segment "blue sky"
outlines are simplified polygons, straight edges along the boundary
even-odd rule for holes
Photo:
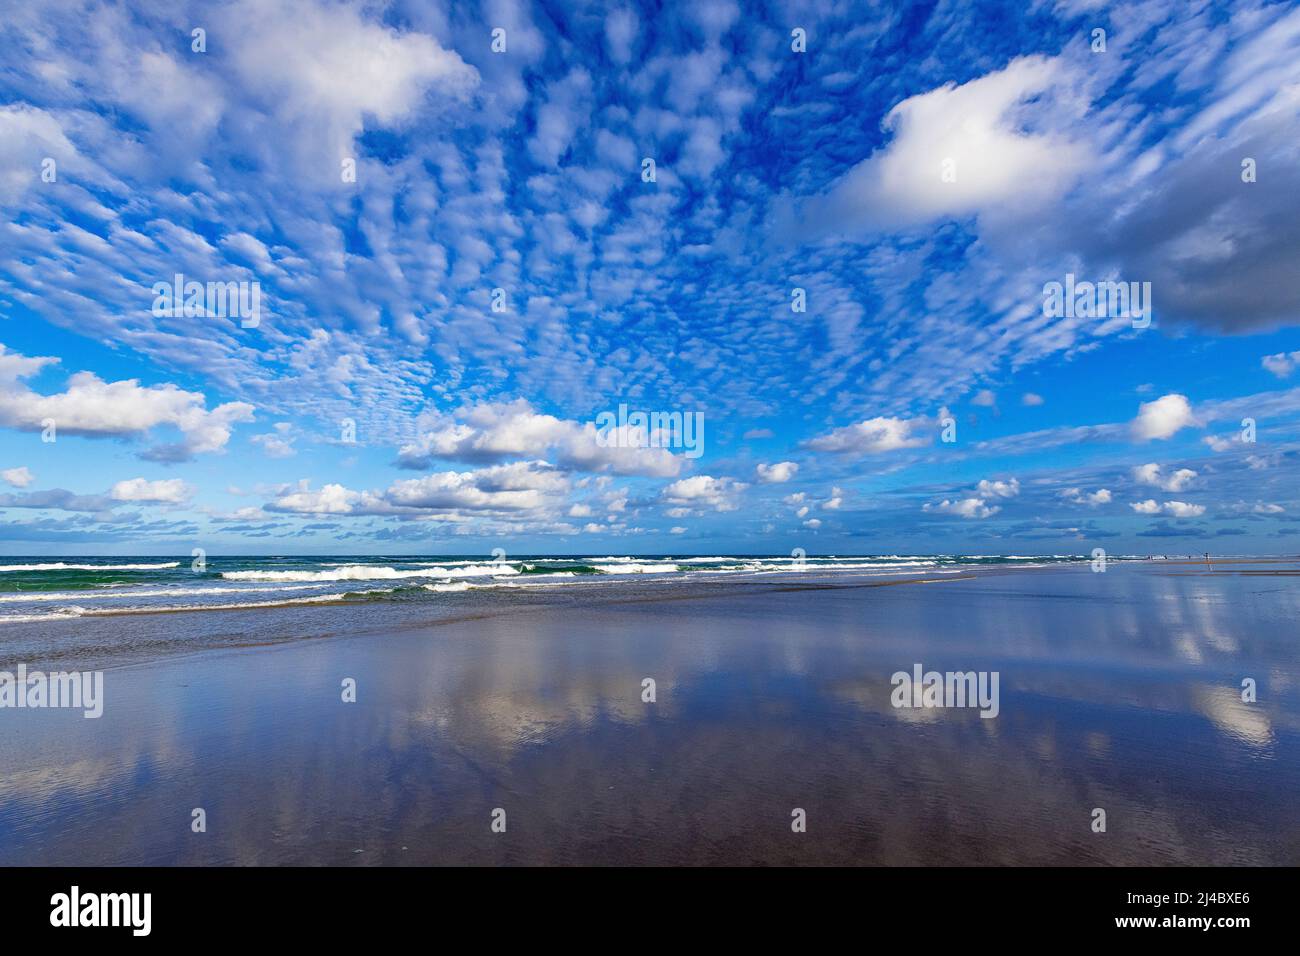
[[[812,4],[290,3],[10,5],[0,29],[0,542],[7,554],[164,553],[539,553],[1083,553],[1300,552],[1300,8],[1270,3]],[[1149,283],[1150,315],[1049,315],[1043,289],[1069,275],[1081,282]],[[186,281],[257,284],[258,321],[159,308],[154,285]],[[668,431],[598,431],[598,414],[629,411],[703,416],[699,454]]]

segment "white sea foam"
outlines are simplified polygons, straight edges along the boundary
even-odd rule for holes
[[[149,597],[174,597],[212,595],[233,595],[249,593],[286,592],[315,589],[326,587],[328,583],[254,587],[233,585],[228,587],[131,589],[127,590],[93,590],[70,592],[42,592],[36,591],[11,593],[0,595],[0,603],[48,602],[62,600],[90,600],[123,599]]]
[[[0,615],[0,624],[43,622],[77,618],[83,615],[85,609],[75,606],[63,607],[52,612],[41,614]]]
[[[476,577],[519,574],[518,570],[511,565],[472,565],[464,567],[431,566],[423,569],[401,570],[386,566],[349,565],[321,571],[261,571],[255,570],[222,572],[222,578],[235,581],[291,582],[314,581],[318,582],[384,580],[438,577]]]
[[[680,570],[676,564],[658,564],[634,563],[609,564],[605,565],[597,564],[592,566],[602,573],[611,574],[641,574],[675,572]]]
[[[317,604],[341,601],[353,594],[362,595],[376,592],[364,591],[358,592],[325,594],[306,597],[250,602],[230,602],[203,604],[173,605],[161,605],[105,609],[93,609],[75,605],[57,608],[48,613],[40,614],[0,615],[0,625],[18,623],[45,622],[71,618],[90,617],[103,617],[166,612],[184,612],[265,608],[279,607],[288,605]]]

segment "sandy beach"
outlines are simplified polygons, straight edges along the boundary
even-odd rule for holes
[[[764,584],[727,590],[704,586],[559,600],[546,593],[433,625],[179,654],[105,668],[105,714],[94,720],[72,711],[8,710],[0,719],[0,864],[1294,864],[1300,861],[1299,661],[1295,639],[1300,590],[1293,577],[1176,573],[1191,569],[1131,565],[1093,575],[1086,566],[964,575],[932,583]],[[991,720],[972,710],[907,710],[891,706],[890,674],[914,666],[1000,672],[1000,713]],[[242,611],[303,626],[300,611]],[[1258,681],[1258,702],[1241,702],[1245,677]],[[1091,829],[1095,807],[1106,811],[1106,832]],[[194,809],[204,810],[206,832],[192,832]],[[806,833],[791,830],[796,809],[805,811]],[[348,678],[356,682],[356,703],[341,699]],[[655,702],[643,700],[646,677],[655,680]],[[491,826],[504,809],[505,833]]]

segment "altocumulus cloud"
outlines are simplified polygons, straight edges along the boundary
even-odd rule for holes
[[[1230,0],[1214,11],[1153,0],[1134,18],[1104,16],[1088,4],[1039,5],[1021,12],[1021,28],[991,30],[983,7],[937,4],[902,18],[824,4],[800,10],[813,47],[794,55],[785,12],[721,1],[604,12],[508,3],[483,9],[325,2],[140,5],[57,0],[7,9],[0,49],[0,305],[16,334],[0,352],[0,415],[5,463],[73,487],[44,489],[19,473],[8,504],[163,536],[191,524],[121,520],[124,508],[188,509],[211,531],[238,510],[221,489],[252,485],[271,511],[373,518],[340,522],[355,543],[416,540],[426,518],[461,531],[572,534],[580,517],[595,535],[636,528],[638,512],[695,519],[690,536],[761,550],[802,529],[929,547],[936,529],[980,550],[1029,510],[1034,532],[1077,543],[1081,506],[1105,533],[1162,533],[1198,504],[1153,499],[1162,524],[1108,496],[1134,486],[1222,501],[1295,501],[1300,390],[1267,391],[1294,373],[1299,345],[1282,337],[1300,318],[1300,112],[1300,11],[1283,4]],[[1045,318],[1040,290],[1065,273],[1153,283],[1155,328],[1140,332],[1124,319]],[[262,324],[152,313],[149,287],[180,272],[198,281],[259,282]],[[592,418],[625,400],[649,409],[704,411],[712,438],[698,461],[631,433],[598,443]],[[144,477],[128,503],[112,496],[123,475],[105,438],[129,440],[170,473]],[[1216,349],[1216,336],[1281,331],[1258,349]],[[106,526],[21,528],[15,536],[112,535]],[[954,408],[958,442],[941,444],[935,408]],[[1285,512],[1248,513],[1266,545]],[[61,444],[34,454],[32,434],[54,420]],[[509,55],[494,55],[485,39],[496,25],[507,29]],[[1093,54],[1088,31],[1107,20],[1109,51]],[[191,51],[188,23],[207,29],[207,51]],[[1158,340],[1159,371],[1133,361]],[[1258,446],[1237,431],[1245,417],[1259,423]],[[767,486],[798,482],[796,504]],[[1157,441],[1166,464],[1143,477]],[[642,159],[656,161],[656,181],[642,180]],[[279,533],[250,519],[224,525]],[[156,486],[177,479],[193,497]]]

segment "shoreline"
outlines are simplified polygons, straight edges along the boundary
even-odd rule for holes
[[[931,578],[924,570],[868,574],[794,572],[723,576],[702,573],[681,578],[663,575],[585,580],[574,583],[535,581],[480,582],[421,603],[391,603],[370,592],[342,591],[336,594],[239,604],[85,609],[81,613],[10,624],[0,629],[0,638],[32,632],[32,651],[16,652],[14,642],[0,642],[0,670],[22,663],[48,669],[83,664],[101,669],[125,663],[144,663],[223,648],[272,646],[356,634],[404,633],[461,621],[489,619],[527,609],[573,604],[592,607],[706,600],[726,594],[740,598],[747,595],[889,588],[905,585],[955,584],[999,578],[1092,573],[1086,561],[1054,564],[953,567]],[[1300,578],[1300,568],[1234,567],[1224,570],[1204,567],[1204,562],[1111,561],[1112,573],[1138,573],[1159,579]],[[145,643],[134,630],[132,641],[116,647],[126,621],[137,621],[144,631],[167,636]],[[242,641],[220,623],[226,618],[251,622]],[[1297,560],[1280,558],[1236,559],[1237,565],[1294,564]],[[170,617],[190,626],[179,633],[166,623]],[[1177,564],[1187,569],[1165,570],[1163,566]],[[113,660],[116,654],[130,655],[126,661]]]

